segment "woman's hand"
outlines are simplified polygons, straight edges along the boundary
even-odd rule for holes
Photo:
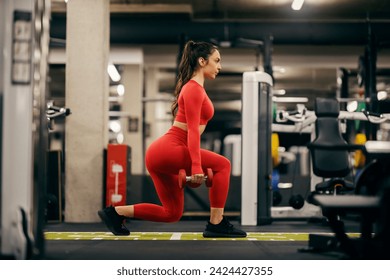
[[[192,175],[191,176],[191,183],[196,184],[201,184],[203,183],[205,179],[205,175],[203,174],[194,174]]]

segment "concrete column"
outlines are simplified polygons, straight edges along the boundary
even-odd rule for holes
[[[157,135],[155,119],[155,102],[151,101],[145,103],[145,112],[146,110],[145,119],[148,128],[145,145],[146,149],[159,135]],[[158,98],[159,87],[159,83],[158,76],[159,69],[155,67],[148,67],[146,73],[145,72],[146,77],[146,81],[145,85],[146,89],[145,94],[147,99],[152,100]]]
[[[159,91],[160,85],[160,75],[162,75],[157,67],[148,67],[146,73],[146,97],[145,108],[144,106],[146,112],[145,116],[145,120],[148,126],[148,132],[145,143],[145,148],[147,149],[151,143],[161,136],[166,133],[172,124],[172,117],[170,113],[173,97],[173,93],[163,93]]]
[[[65,158],[66,165],[65,190],[65,222],[98,222],[97,210],[103,206],[103,152],[108,142],[108,104],[109,78],[107,72],[109,53],[109,0],[84,0],[82,1],[69,1],[67,5],[66,81],[66,106],[72,110],[72,114],[66,119]]]
[[[143,69],[142,65],[124,65],[122,75],[122,79],[125,90],[122,105],[122,109],[124,112],[129,114],[129,116],[121,119],[122,126],[124,129],[124,144],[125,144],[131,147],[132,158],[131,169],[131,173],[135,175],[139,175],[143,173],[143,165],[144,163],[142,149],[142,105],[143,83]]]
[[[34,41],[34,5],[33,1],[24,1],[20,0],[10,1],[1,0],[0,5],[0,14],[1,18],[0,29],[0,107],[0,137],[0,169],[0,254],[13,256],[18,259],[24,259],[27,253],[26,239],[21,229],[22,223],[21,209],[26,213],[28,235],[32,231],[30,220],[34,212],[33,205],[33,141],[33,77],[31,72],[33,61],[32,49]],[[29,47],[19,48],[16,53],[14,48],[16,41],[27,43]],[[15,12],[21,13],[17,19]],[[17,57],[20,63],[12,60]],[[13,33],[18,29],[17,36]],[[23,67],[17,67],[17,63]]]

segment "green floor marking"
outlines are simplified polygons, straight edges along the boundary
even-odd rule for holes
[[[133,232],[128,236],[116,236],[109,232],[45,232],[45,239],[48,240],[102,240],[131,240],[136,241],[138,240],[143,241],[152,240],[166,241],[170,240],[175,241],[207,240],[226,241],[309,241],[309,233],[295,233],[273,232],[248,232],[246,238],[204,238],[201,232]],[[349,237],[359,237],[360,233],[349,233]],[[331,237],[334,234],[328,233]],[[326,234],[325,232],[320,234]]]

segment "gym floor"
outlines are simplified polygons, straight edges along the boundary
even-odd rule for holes
[[[247,238],[241,239],[204,239],[201,234],[206,224],[207,217],[194,219],[188,218],[172,224],[147,222],[135,220],[127,221],[126,225],[131,232],[131,236],[113,236],[102,223],[85,224],[57,223],[47,223],[45,230],[45,259],[50,260],[154,260],[162,259],[167,260],[179,259],[184,260],[200,260],[204,259],[217,260],[328,260],[347,259],[348,257],[337,251],[322,253],[307,251],[308,245],[309,233],[332,233],[325,221],[312,221],[305,219],[288,220],[276,219],[269,225],[255,226],[244,226],[240,227],[238,218],[230,218],[231,223],[249,232]],[[359,224],[353,219],[348,219],[345,224],[348,233],[355,234],[359,232]]]

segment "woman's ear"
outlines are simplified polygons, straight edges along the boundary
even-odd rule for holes
[[[198,62],[201,67],[205,66],[206,62],[206,60],[202,57],[201,56],[198,60]]]

